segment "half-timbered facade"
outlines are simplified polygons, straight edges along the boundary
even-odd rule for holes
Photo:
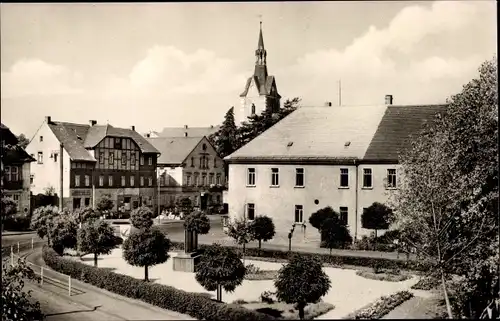
[[[129,129],[117,128],[110,125],[99,125],[94,121],[90,121],[89,125],[55,122],[48,116],[33,140],[27,148],[33,155],[41,155],[40,161],[34,166],[33,177],[33,189],[38,192],[50,187],[54,187],[56,192],[63,195],[63,206],[74,209],[85,206],[95,206],[96,202],[105,194],[110,195],[115,204],[115,209],[121,208],[127,210],[143,205],[155,207],[156,175],[156,164],[158,151],[139,134],[135,130],[133,126]],[[51,155],[44,163],[42,155]],[[62,167],[58,155],[62,153]]]

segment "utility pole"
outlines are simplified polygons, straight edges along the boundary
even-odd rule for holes
[[[338,101],[338,105],[341,106],[341,100],[342,96],[341,91],[341,79],[339,79],[338,86],[338,95],[339,99]]]

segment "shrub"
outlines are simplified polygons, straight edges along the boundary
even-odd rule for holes
[[[358,310],[342,319],[380,319],[402,303],[408,300],[413,297],[412,293],[408,291],[401,291],[388,296],[383,296],[378,300],[367,306]]]
[[[261,301],[265,303],[272,304],[277,301],[278,301],[276,294],[276,292],[269,291],[265,291],[261,294],[261,298],[260,296]]]
[[[261,250],[261,242],[263,241],[265,242],[272,239],[275,234],[275,227],[272,219],[267,216],[257,216],[250,226],[250,230],[254,240],[258,240],[259,248]]]
[[[28,216],[24,214],[17,215],[13,215],[5,218],[3,222],[2,221],[3,228],[4,230],[13,231],[29,231],[30,227],[31,217]]]
[[[256,274],[260,272],[261,271],[260,268],[252,264],[247,264],[246,267],[246,274]]]
[[[185,216],[184,225],[184,226],[186,230],[194,232],[198,234],[206,234],[209,232],[210,228],[210,221],[209,219],[204,212],[200,211],[195,211]]]
[[[372,251],[373,250],[383,252],[392,252],[396,250],[396,245],[392,243],[393,238],[392,238],[391,234],[386,238],[384,233],[384,236],[378,237],[376,245],[374,245],[375,239],[374,241],[374,236],[364,236],[359,240],[354,240],[354,242],[351,246],[351,249],[356,250],[364,250],[364,251],[368,250]],[[392,232],[390,231],[385,234]]]
[[[88,221],[81,226],[83,227],[78,230],[77,240],[78,248],[85,253],[94,253],[94,265],[97,266],[97,259],[99,254],[109,254],[117,245],[117,240],[114,234],[114,229],[107,222],[100,220]]]
[[[153,215],[152,210],[147,207],[143,206],[133,210],[130,216],[130,221],[132,225],[133,226],[139,229],[144,228],[150,228],[153,224]]]
[[[438,279],[431,277],[423,277],[425,278],[421,278],[417,283],[412,286],[411,285],[411,289],[420,290],[431,290],[439,286],[440,285],[440,281]]]
[[[262,249],[260,255],[262,257],[269,258],[272,260],[289,260],[290,255],[297,254],[308,257],[314,257],[320,260],[324,264],[331,266],[341,266],[345,265],[356,266],[372,267],[377,264],[382,268],[389,269],[397,267],[408,270],[427,271],[429,270],[429,266],[418,261],[410,261],[396,260],[384,258],[351,256],[345,255],[333,255],[294,251],[286,251],[267,249]],[[258,258],[259,253],[257,248],[246,248],[246,256]],[[184,242],[172,242],[171,247],[172,251],[184,249]],[[202,244],[199,247],[200,255],[209,246]],[[235,249],[238,252],[238,247],[229,245],[225,246]]]
[[[77,229],[78,227],[76,222],[71,216],[62,214],[53,218],[52,225],[48,232],[50,238],[52,242],[51,245],[54,250],[60,255],[64,254],[64,249],[72,249],[76,248],[77,242]]]
[[[108,270],[101,269],[59,256],[54,251],[45,245],[42,251],[43,259],[48,266],[56,271],[66,274],[76,279],[82,280],[83,277],[87,282],[97,287],[134,299],[138,299],[161,308],[171,310],[180,313],[187,314],[194,318],[201,320],[273,320],[273,317],[235,305],[230,305],[212,300],[202,294],[186,292],[172,287],[155,283],[150,283],[125,275],[118,274]]]
[[[320,229],[321,237],[321,243],[320,247],[325,247],[330,249],[330,255],[333,248],[345,248],[347,244],[352,243],[352,238],[347,227],[337,216],[333,216],[325,219],[322,224]]]
[[[357,271],[356,274],[357,275],[368,279],[382,281],[395,282],[399,282],[407,280],[411,278],[411,275],[405,274],[401,274],[379,273],[375,273],[367,271]]]

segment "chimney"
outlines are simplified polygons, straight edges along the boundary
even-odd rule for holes
[[[332,102],[325,102],[325,106],[327,107],[331,107],[332,106]]]
[[[188,137],[188,132],[184,132],[184,137]]]
[[[391,95],[385,95],[385,104],[388,105],[392,105],[393,103],[393,96]]]
[[[212,129],[215,127],[212,125],[209,127]]]
[[[187,129],[188,129],[188,125],[184,125],[184,128]]]
[[[150,134],[148,132],[146,135],[146,138],[150,138]]]
[[[93,126],[97,124],[97,121],[95,120],[89,120],[90,127],[91,126]]]
[[[49,125],[51,122],[51,116],[45,116],[45,120]]]
[[[135,131],[135,126],[133,125],[129,128],[133,131]]]

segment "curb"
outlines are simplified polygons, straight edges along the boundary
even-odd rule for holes
[[[4,231],[1,233],[2,237],[5,236],[12,236],[21,235],[30,234],[34,234],[37,232],[35,231],[31,231],[17,232],[13,231],[15,232],[8,232]]]

